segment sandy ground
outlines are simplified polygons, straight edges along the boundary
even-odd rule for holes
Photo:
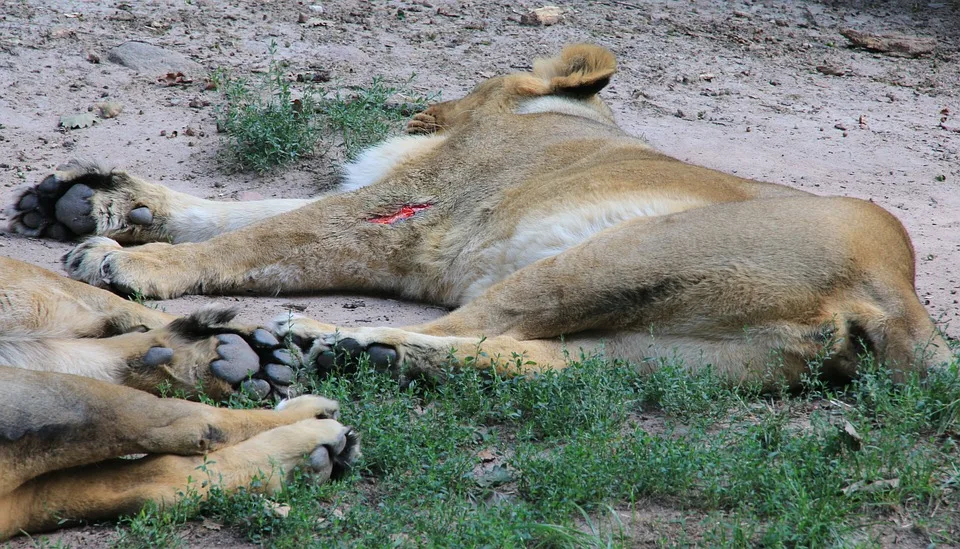
[[[914,1],[611,1],[566,3],[564,21],[549,27],[521,26],[520,14],[542,5],[532,1],[252,1],[102,1],[4,0],[0,12],[0,203],[7,204],[21,185],[38,183],[48,171],[72,156],[99,159],[200,196],[234,200],[246,197],[305,197],[334,184],[342,156],[334,149],[294,168],[265,176],[230,174],[220,162],[212,107],[190,107],[192,98],[217,102],[216,92],[202,91],[203,69],[183,88],[157,84],[158,74],[141,74],[107,61],[106,50],[130,39],[144,40],[188,56],[208,71],[222,66],[240,75],[266,67],[270,42],[276,42],[276,57],[288,61],[290,74],[325,70],[337,85],[364,85],[377,75],[397,84],[416,74],[411,86],[420,93],[456,97],[487,76],[530,67],[531,57],[554,54],[565,43],[587,41],[610,47],[620,58],[620,72],[604,93],[624,128],[680,159],[745,176],[795,186],[819,193],[869,198],[896,214],[911,231],[917,250],[917,289],[932,315],[947,324],[950,335],[960,335],[960,88],[960,5],[956,0]],[[336,323],[396,325],[422,321],[444,314],[439,308],[361,296],[301,296],[270,298],[237,297],[189,297],[160,303],[170,312],[187,312],[212,299],[236,303],[246,321],[262,321],[291,309]],[[850,48],[838,31],[847,27],[870,32],[897,32],[936,38],[935,54],[913,60]],[[61,272],[59,258],[71,245],[0,233],[0,253]],[[84,111],[104,99],[122,103],[124,112],[89,129],[58,130],[59,116]],[[77,531],[65,542],[86,545],[106,532],[97,527]],[[224,542],[193,539],[200,546]]]
[[[522,26],[519,15],[541,5],[531,2],[404,1],[370,2],[359,0],[320,3],[267,1],[104,2],[6,1],[0,19],[0,202],[8,203],[19,186],[38,183],[51,168],[71,157],[96,158],[200,196],[230,200],[252,196],[302,197],[335,184],[340,157],[335,149],[292,169],[262,177],[231,174],[219,162],[213,107],[190,107],[191,98],[217,102],[216,92],[202,91],[203,74],[188,75],[195,83],[178,88],[157,84],[157,74],[142,74],[106,61],[109,48],[136,38],[182,53],[210,70],[223,66],[240,75],[266,67],[270,42],[276,42],[276,57],[288,61],[290,74],[326,70],[339,85],[363,85],[377,75],[398,83],[415,74],[412,88],[455,98],[486,76],[529,67],[532,56],[552,54],[567,42],[590,41],[610,47],[620,58],[620,72],[604,93],[624,128],[680,159],[746,176],[821,192],[871,199],[895,213],[913,234],[918,258],[918,291],[933,315],[959,334],[960,242],[960,132],[960,62],[960,8],[956,3],[898,2],[607,2],[567,4],[563,22],[549,27]],[[298,296],[279,298],[223,297],[240,305],[244,319],[258,322],[293,308],[338,323],[404,324],[437,317],[442,309],[358,296]],[[936,53],[915,60],[850,48],[838,30],[847,27],[873,32],[896,32],[937,38]],[[0,253],[60,271],[59,258],[71,245],[0,234]],[[68,131],[57,128],[60,115],[82,112],[104,99],[121,103],[123,113],[89,128]],[[188,297],[160,304],[172,312],[186,312],[211,298]]]

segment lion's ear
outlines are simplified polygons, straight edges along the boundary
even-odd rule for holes
[[[608,50],[602,47],[590,44],[576,44],[565,47],[558,56],[546,59],[535,59],[533,74],[547,82],[550,94],[567,95],[579,98],[586,98],[596,94],[609,83],[611,77],[616,71],[616,61],[614,55]]]

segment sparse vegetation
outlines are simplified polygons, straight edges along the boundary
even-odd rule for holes
[[[325,141],[342,144],[345,157],[351,159],[363,149],[401,130],[404,121],[427,105],[429,98],[412,94],[404,86],[390,86],[376,77],[369,86],[338,89],[326,92],[318,85],[308,82],[295,91],[282,62],[272,60],[266,73],[260,76],[233,78],[222,70],[216,72],[213,81],[223,95],[223,102],[217,109],[218,128],[223,134],[223,142],[233,164],[242,170],[252,170],[262,173],[279,166],[297,161],[314,153],[319,143]]]
[[[871,367],[850,386],[835,390],[813,382],[800,396],[772,396],[725,387],[712,370],[691,373],[673,363],[648,376],[625,364],[586,356],[565,370],[527,379],[502,379],[472,370],[448,371],[438,383],[419,380],[401,388],[394,379],[361,363],[353,374],[309,380],[305,389],[343,401],[343,422],[357,426],[363,434],[364,456],[355,472],[342,481],[318,486],[301,477],[273,500],[290,511],[282,518],[263,497],[247,493],[228,496],[215,490],[206,503],[190,496],[177,508],[150,508],[119,525],[121,547],[173,546],[187,522],[203,517],[269,547],[350,546],[628,547],[653,542],[663,546],[871,547],[881,545],[881,535],[913,535],[920,543],[953,544],[960,542],[960,450],[960,355],[949,370],[896,387],[882,367]]]
[[[403,127],[404,122],[414,114],[424,109],[435,98],[414,94],[407,87],[410,81],[398,86],[387,85],[381,78],[374,78],[369,86],[355,88],[346,93],[342,90],[337,90],[332,98],[321,102],[321,113],[326,117],[327,125],[342,138],[345,156],[351,160],[363,149],[381,141]]]
[[[231,78],[223,71],[217,71],[214,81],[223,94],[225,102],[217,108],[218,129],[224,134],[223,141],[227,151],[239,169],[261,172],[298,160],[313,153],[322,132],[322,125],[314,115],[317,100],[311,89],[295,101],[290,83],[286,78],[279,63],[272,60],[268,71],[262,79]]]

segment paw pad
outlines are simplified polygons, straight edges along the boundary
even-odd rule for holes
[[[347,365],[358,360],[363,354],[367,354],[371,365],[378,369],[385,370],[394,367],[398,362],[398,355],[396,349],[391,346],[383,345],[375,343],[365,347],[353,338],[344,338],[336,343],[330,350],[322,351],[317,355],[315,363],[319,372],[326,373],[332,371],[335,367]]]
[[[99,204],[95,213],[94,197],[98,191],[116,187],[115,173],[93,165],[73,162],[57,168],[57,172],[48,176],[39,184],[22,192],[18,198],[9,208],[10,230],[29,236],[40,236],[62,240],[67,240],[101,231],[102,233],[123,230],[131,225],[148,226],[154,223],[154,213],[146,206],[136,206],[125,215],[121,212],[106,214],[98,210],[106,208],[111,210],[119,206],[115,203],[109,207]],[[101,222],[110,223],[111,227],[98,226],[98,215],[102,217]]]
[[[300,364],[298,359],[286,349],[280,348],[280,341],[266,330],[258,329],[245,338],[233,333],[217,335],[218,345],[216,350],[219,358],[210,363],[210,369],[215,376],[247,393],[251,397],[263,399],[274,393],[282,397],[295,396],[290,385],[296,380],[296,369]]]

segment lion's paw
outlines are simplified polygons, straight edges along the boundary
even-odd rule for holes
[[[323,482],[343,476],[360,455],[360,436],[356,430],[331,419],[306,419],[296,423],[276,428],[261,434],[226,451],[243,451],[248,456],[265,455],[270,461],[263,466],[279,466],[288,477],[298,468],[310,474],[316,481]],[[254,445],[262,448],[263,452],[251,452],[246,446]]]
[[[292,415],[300,419],[307,419],[311,418],[322,419],[337,419],[339,415],[340,407],[337,401],[316,395],[303,395],[283,400],[276,405],[275,410]]]
[[[426,135],[435,133],[441,130],[441,126],[436,118],[429,110],[416,114],[408,123],[406,129],[406,133],[412,135]]]
[[[317,445],[310,453],[308,458],[310,471],[320,480],[335,479],[339,478],[346,474],[360,455],[360,435],[354,428],[347,426],[341,426],[339,432],[329,440]],[[330,422],[333,420],[316,420],[324,422]]]
[[[305,364],[313,364],[320,373],[329,373],[336,368],[355,364],[361,356],[366,355],[371,365],[380,370],[394,370],[401,362],[401,357],[397,347],[383,341],[389,338],[379,338],[377,329],[353,329],[342,331],[333,326],[323,324],[298,315],[285,315],[274,320],[271,326],[272,331],[281,339],[288,338],[303,351]]]
[[[293,386],[301,363],[298,356],[283,347],[280,341],[266,329],[245,327],[231,324],[236,311],[215,306],[204,308],[150,333],[158,341],[131,367],[129,383],[136,386],[155,386],[166,381],[173,383],[177,389],[190,393],[199,388],[213,398],[224,398],[233,393],[242,392],[255,399],[262,400],[274,395],[284,398],[296,396]],[[338,403],[322,398],[319,404],[324,412],[311,414],[307,417],[335,417]],[[303,407],[305,402],[291,401],[284,406]]]
[[[114,240],[104,237],[92,237],[79,244],[62,257],[62,262],[67,273],[70,277],[98,287],[109,287],[113,285],[114,271],[109,260],[113,254],[123,251],[121,245]]]
[[[124,173],[105,169],[95,164],[76,161],[71,161],[50,174],[40,184],[23,190],[7,209],[11,231],[28,236],[52,238],[63,241],[94,234],[121,238],[128,234],[154,232],[154,213],[151,208],[136,202],[136,182]],[[132,241],[141,239],[125,239]]]

